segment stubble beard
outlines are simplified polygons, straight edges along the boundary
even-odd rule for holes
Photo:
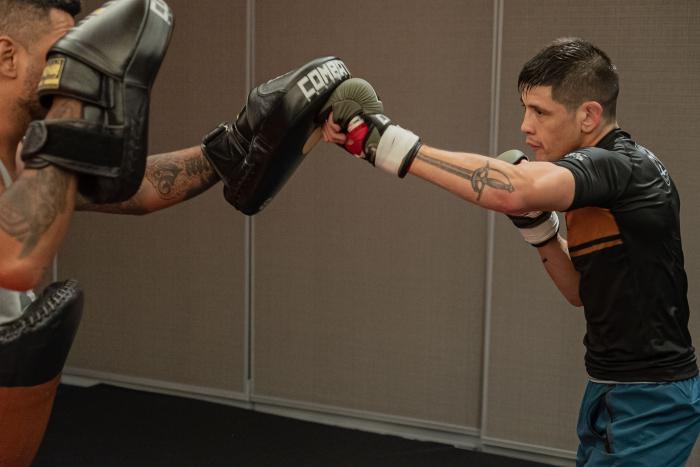
[[[43,70],[39,70],[34,65],[30,65],[27,79],[24,84],[23,95],[18,101],[18,104],[20,112],[27,120],[27,125],[34,120],[40,120],[45,118],[49,110],[45,108],[39,103],[38,84]]]

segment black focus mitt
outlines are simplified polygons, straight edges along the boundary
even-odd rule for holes
[[[28,168],[41,168],[50,163],[81,174],[78,183],[79,192],[92,202],[101,203],[119,202],[130,198],[138,189],[144,176],[147,152],[148,119],[150,90],[168,47],[173,27],[173,14],[164,0],[113,0],[93,12],[51,47],[39,86],[40,102],[49,108],[53,97],[59,95],[79,99],[83,104],[83,116],[78,120],[32,121],[25,136],[22,157]]]
[[[203,153],[224,182],[224,196],[229,203],[245,214],[252,215],[262,210],[281,188],[317,141],[311,134],[322,124],[318,114],[330,95],[340,83],[349,78],[350,74],[344,63],[336,57],[325,57],[313,60],[300,68],[273,79],[251,90],[246,103],[233,123],[223,123],[205,137],[202,144]]]

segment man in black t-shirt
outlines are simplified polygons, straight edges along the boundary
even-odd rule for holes
[[[517,80],[524,111],[521,129],[536,158],[532,163],[519,151],[509,151],[495,159],[475,154],[451,152],[427,146],[415,134],[392,123],[388,117],[369,110],[375,94],[368,84],[356,83],[333,101],[332,112],[323,128],[325,141],[342,145],[349,152],[396,176],[415,175],[482,207],[508,214],[529,243],[535,246],[551,279],[571,304],[584,307],[586,322],[586,366],[590,379],[583,398],[578,424],[579,446],[576,464],[580,466],[683,466],[700,432],[700,386],[695,354],[688,329],[689,307],[680,232],[679,199],[674,183],[661,161],[618,127],[615,106],[619,90],[617,71],[604,51],[579,38],[561,38],[546,47],[525,64]],[[558,235],[559,220],[556,211],[566,212],[567,240]]]

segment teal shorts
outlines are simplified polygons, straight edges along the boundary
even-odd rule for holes
[[[580,442],[577,454],[577,467],[599,467],[613,466],[636,467],[679,467],[684,465],[690,454],[700,431],[700,380],[696,377],[681,381],[658,384],[605,384],[589,382],[584,393],[580,411],[577,429]]]

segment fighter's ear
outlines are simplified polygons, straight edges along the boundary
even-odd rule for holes
[[[594,131],[600,123],[603,117],[603,108],[601,104],[595,101],[586,101],[578,108],[581,116],[581,128],[583,132],[588,133]]]
[[[18,50],[16,42],[7,36],[0,36],[0,76],[11,78],[17,78],[17,56]]]

